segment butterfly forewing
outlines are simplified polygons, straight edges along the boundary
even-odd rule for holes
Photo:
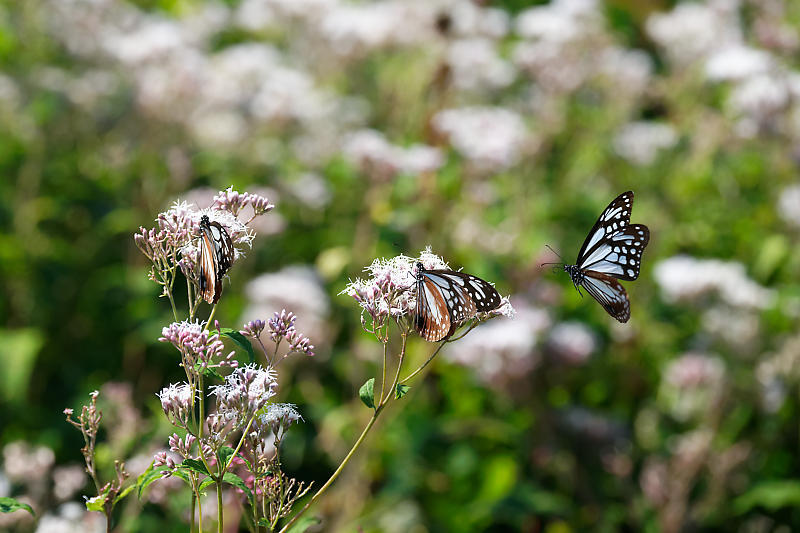
[[[448,270],[426,270],[418,266],[417,301],[415,324],[421,335],[429,341],[437,341],[452,335],[460,324],[473,317],[479,312],[488,312],[500,306],[501,302],[500,296],[492,285],[481,279],[465,273]]]
[[[580,266],[586,258],[592,255],[598,247],[601,247],[605,239],[629,224],[633,200],[634,195],[632,191],[627,191],[619,196],[610,203],[600,216],[589,233],[582,246],[577,258],[576,263]]]
[[[643,250],[649,241],[649,231],[646,226],[639,224],[625,226],[621,231],[612,234],[597,246],[594,247],[594,251],[577,265],[583,270],[590,270],[603,273],[620,279],[632,281],[638,278]]]

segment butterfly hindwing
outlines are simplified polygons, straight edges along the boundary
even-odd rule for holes
[[[417,296],[415,320],[415,326],[420,335],[428,341],[438,341],[451,334],[452,324],[449,311],[444,298],[439,287],[427,277],[422,277],[417,282]]]
[[[630,304],[626,291],[618,281],[610,276],[601,273],[590,271],[586,271],[582,285],[593,298],[595,298],[611,316],[620,322],[624,323],[628,321],[630,317]]]
[[[200,221],[201,236],[200,240],[199,287],[201,295],[206,302],[216,305],[221,295],[224,276],[233,263],[234,257],[234,250],[232,240],[223,226],[216,221],[212,221],[204,214]]]

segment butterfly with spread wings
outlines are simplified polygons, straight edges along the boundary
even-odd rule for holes
[[[450,337],[463,322],[473,317],[479,312],[487,312],[498,308],[502,302],[500,295],[490,283],[475,276],[451,270],[426,270],[421,262],[418,261],[416,279],[416,305],[414,325],[419,334],[428,341],[437,341]]]
[[[200,292],[204,300],[211,304],[217,304],[221,295],[224,276],[233,263],[234,257],[234,250],[232,241],[226,229],[216,221],[211,221],[207,215],[202,215],[200,223],[200,254],[198,282]]]
[[[642,253],[649,241],[650,234],[647,226],[640,224],[629,224],[634,195],[631,190],[621,194],[609,204],[598,219],[585,240],[574,265],[564,265],[564,269],[570,276],[572,281],[579,293],[581,285],[614,318],[623,324],[630,319],[630,304],[626,291],[616,279],[633,281],[639,276]]]

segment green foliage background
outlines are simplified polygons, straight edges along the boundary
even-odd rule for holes
[[[545,356],[534,370],[507,387],[487,387],[472,370],[440,358],[381,421],[378,430],[317,510],[332,531],[494,531],[669,530],[674,521],[686,529],[764,531],[800,527],[798,390],[793,368],[784,378],[785,398],[776,411],[765,410],[755,370],[760,362],[783,350],[796,355],[800,293],[798,233],[775,210],[782,191],[797,182],[797,139],[770,122],[751,138],[738,138],[726,103],[732,88],[704,80],[699,69],[674,70],[644,31],[648,15],[674,7],[671,1],[602,3],[609,35],[623,46],[644,49],[655,63],[655,80],[646,96],[630,102],[604,86],[590,84],[558,98],[557,125],[520,112],[539,144],[512,167],[478,176],[460,155],[429,133],[429,118],[442,107],[467,104],[520,106],[531,85],[523,76],[504,90],[475,97],[435,93],[436,59],[424,49],[381,49],[327,70],[319,83],[338,94],[359,96],[370,104],[369,125],[400,145],[440,142],[447,161],[437,173],[376,181],[338,155],[316,169],[328,185],[332,199],[323,209],[309,210],[291,191],[308,167],[287,149],[291,128],[257,133],[277,140],[279,157],[264,161],[252,139],[235,149],[198,144],[180,125],[143,112],[126,82],[87,109],[41,81],[46,67],[77,75],[91,68],[108,68],[125,80],[124,68],[75,56],[53,34],[46,1],[0,3],[0,62],[3,74],[17,83],[19,97],[0,108],[0,411],[1,445],[20,440],[52,447],[59,463],[79,463],[80,436],[63,421],[62,408],[77,405],[107,381],[132,383],[134,403],[144,414],[136,433],[104,450],[106,462],[147,450],[167,435],[154,393],[182,376],[171,348],[157,342],[161,327],[172,321],[169,307],[146,276],[148,268],[131,235],[190,188],[267,185],[280,195],[276,211],[286,220],[283,232],[259,237],[253,252],[233,270],[217,317],[226,327],[239,327],[247,279],[297,263],[315,266],[330,297],[329,342],[316,359],[289,361],[281,369],[281,400],[297,403],[306,421],[286,441],[286,470],[299,479],[323,483],[370,416],[356,393],[380,361],[379,345],[360,329],[357,305],[338,292],[375,257],[416,253],[427,245],[454,265],[495,282],[499,290],[547,308],[555,321],[578,320],[593,330],[600,347],[586,363],[572,367]],[[571,259],[597,215],[611,198],[629,188],[637,193],[632,222],[647,223],[652,233],[639,280],[628,284],[633,316],[624,336],[594,302],[575,295],[567,276],[538,268],[548,243]],[[656,263],[678,254],[740,262],[752,280],[775,291],[776,303],[755,314],[759,331],[746,348],[729,345],[703,329],[702,313],[716,302],[713,296],[690,303],[667,303],[652,276]],[[659,394],[665,368],[686,351],[708,351],[722,358],[726,371],[722,391],[702,417],[682,420],[671,415],[670,399]],[[625,123],[643,118],[669,122],[680,140],[647,166],[632,165],[613,151],[613,136]],[[122,514],[119,531],[184,530],[179,510],[144,504]],[[467,216],[483,230],[514,233],[513,247],[493,252],[491,240],[481,250],[453,239],[454,227]],[[212,39],[212,51],[246,41],[267,41],[286,51],[300,39],[288,30],[262,34],[227,28]],[[665,464],[668,503],[655,501],[642,492],[648,465]],[[136,1],[138,8],[170,19],[192,12],[192,2]],[[697,465],[683,464],[678,443],[689,434],[711,438]],[[800,30],[800,8],[787,1],[782,21]],[[754,39],[752,8],[747,2],[740,17],[748,39]],[[426,358],[432,347],[417,339],[410,350],[415,362]],[[491,4],[515,14],[529,3],[509,1]],[[170,162],[178,154],[189,163],[181,178]],[[537,298],[555,283],[559,291],[546,304]],[[785,69],[797,68],[796,54],[778,58]],[[743,455],[728,471],[721,463],[735,453]],[[509,51],[516,38],[508,37],[501,45]],[[475,194],[485,184],[492,194]]]

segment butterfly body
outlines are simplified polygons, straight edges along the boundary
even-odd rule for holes
[[[500,295],[491,284],[475,276],[451,270],[426,270],[422,264],[418,261],[416,279],[416,310],[413,325],[423,338],[430,341],[438,341],[451,336],[460,325],[480,312],[488,312],[500,306],[502,302]]]
[[[634,195],[632,191],[626,191],[613,200],[600,216],[585,240],[574,265],[564,265],[564,271],[568,273],[573,283],[580,293],[581,286],[615,319],[623,323],[630,319],[630,303],[626,292],[617,279],[632,281],[638,278],[640,269],[642,253],[649,241],[649,229],[645,225],[629,223]]]
[[[216,304],[221,296],[223,281],[225,274],[232,265],[234,258],[234,249],[230,236],[223,226],[215,221],[211,221],[207,215],[202,215],[200,223],[200,254],[198,283],[201,295],[205,301],[211,304]]]

